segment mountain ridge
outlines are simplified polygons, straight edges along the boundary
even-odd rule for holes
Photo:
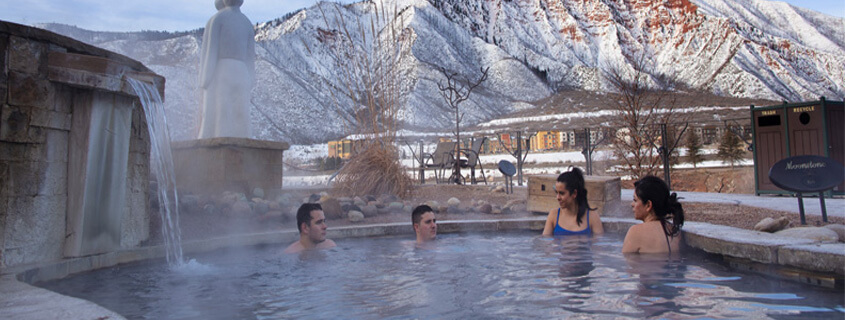
[[[453,115],[437,91],[437,82],[443,79],[435,67],[442,67],[472,79],[482,67],[490,67],[490,77],[462,106],[467,126],[535,107],[535,103],[562,90],[585,90],[600,94],[611,89],[601,77],[610,67],[629,68],[636,57],[645,56],[653,78],[668,76],[686,87],[728,97],[789,101],[814,100],[821,96],[839,100],[845,96],[845,28],[838,28],[845,20],[780,3],[760,0],[679,0],[661,1],[557,0],[553,1],[421,0],[388,0],[382,6],[402,8],[406,26],[414,32],[413,57],[407,66],[410,89],[402,119],[408,127],[432,130],[447,130],[453,126]],[[287,14],[283,18],[256,24],[256,86],[253,90],[253,120],[257,138],[310,144],[346,135],[339,114],[351,113],[351,106],[339,111],[331,102],[330,87],[337,85],[336,70],[324,41],[325,33],[330,31],[316,6],[326,6],[322,12],[339,12],[352,21],[369,17],[372,1],[342,5],[323,3]],[[176,33],[169,38],[159,33],[125,33],[98,33],[77,37],[73,28],[52,26],[44,28],[135,58],[167,78],[166,101],[171,132],[175,140],[191,139],[198,124],[199,97],[196,78],[202,29]],[[350,100],[341,105],[355,105]]]

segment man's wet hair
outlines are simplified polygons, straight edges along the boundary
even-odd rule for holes
[[[420,205],[415,208],[412,212],[412,224],[419,224],[421,220],[423,215],[428,212],[430,212],[434,213],[434,211],[430,206],[426,205]]]
[[[305,223],[310,225],[310,222],[312,218],[311,213],[313,211],[318,210],[322,211],[322,206],[318,203],[304,203],[298,209],[296,218],[297,220],[297,227],[300,233],[302,232],[302,224]]]

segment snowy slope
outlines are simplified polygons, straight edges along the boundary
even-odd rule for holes
[[[413,41],[412,56],[402,67],[408,75],[403,79],[408,88],[402,120],[414,130],[449,130],[454,119],[436,86],[443,78],[435,69],[440,66],[474,80],[481,68],[490,67],[490,76],[461,107],[465,126],[495,120],[511,112],[532,107],[530,103],[548,97],[560,89],[603,91],[609,90],[601,74],[610,68],[630,68],[632,61],[642,57],[654,78],[669,78],[686,86],[726,96],[793,101],[816,99],[820,96],[838,100],[845,98],[845,20],[778,2],[757,0],[431,0],[384,0],[382,9],[399,8]],[[340,117],[353,112],[355,103],[341,98],[340,109],[333,104],[330,87],[338,87],[338,67],[328,52],[339,27],[327,25],[317,5],[256,26],[256,86],[253,91],[253,121],[257,138],[289,141],[296,144],[317,143],[349,134]],[[198,123],[197,69],[202,30],[171,34],[153,33],[99,33],[58,25],[47,25],[43,27],[137,59],[166,78],[166,103],[171,131],[176,140],[192,139]],[[324,1],[323,12],[342,14],[349,28],[356,26],[351,21],[368,21],[374,12],[368,1],[342,6]]]

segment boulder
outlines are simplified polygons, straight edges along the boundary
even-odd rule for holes
[[[834,231],[830,229],[821,227],[797,227],[783,230],[773,233],[776,235],[787,237],[807,239],[823,242],[839,242],[839,235]]]
[[[459,214],[463,213],[463,211],[460,207],[456,206],[449,206],[446,210],[447,213],[455,214]]]
[[[253,214],[252,213],[252,209],[247,201],[236,201],[232,206],[231,211],[231,215],[234,217],[248,217]]]
[[[268,203],[260,199],[257,200],[259,201],[254,202],[253,206],[253,210],[255,214],[260,215],[262,215],[270,211],[270,207]]]
[[[491,214],[492,212],[492,206],[488,203],[484,203],[477,207],[476,211],[486,214]]]
[[[317,194],[311,194],[304,202],[310,203],[314,203],[318,202],[321,197],[321,195]]]
[[[268,206],[270,210],[280,210],[281,208],[281,204],[280,206],[279,202],[273,201],[267,201]]]
[[[823,227],[834,231],[838,234],[839,238],[839,242],[845,242],[845,225],[839,224],[828,224],[830,225],[826,225]]]
[[[342,204],[341,207],[342,211],[346,212],[353,211],[357,211],[361,212],[362,211],[361,207],[353,204]]]
[[[375,206],[367,205],[362,207],[361,206],[361,211],[364,215],[366,217],[372,217],[378,215],[378,208]]]
[[[754,226],[754,230],[759,231],[773,233],[782,230],[788,226],[791,222],[785,217],[781,217],[777,219],[774,219],[770,217],[766,217],[759,222]]]
[[[367,205],[366,201],[365,201],[361,198],[356,196],[353,200],[353,204],[359,207],[362,207]]]
[[[398,201],[398,197],[396,197],[395,195],[385,194],[384,194],[379,197],[379,200],[384,203],[389,203],[393,202]]]
[[[429,206],[430,207],[434,210],[437,211],[440,206],[439,202],[438,202],[434,200],[428,200],[430,201],[426,201],[424,204]]]
[[[216,216],[220,213],[216,206],[212,203],[208,203],[203,206],[202,210],[205,215],[210,216]]]
[[[520,213],[527,212],[527,206],[524,204],[516,204],[510,207],[510,212],[513,213]]]
[[[515,200],[511,200],[506,203],[503,208],[511,208],[516,205],[521,204],[525,204],[526,202],[525,200],[521,199],[513,199]]]
[[[447,206],[452,207],[456,207],[460,206],[461,202],[460,200],[454,197],[453,197],[447,200]]]
[[[503,211],[502,208],[497,205],[496,205],[492,207],[491,214],[502,214]]]
[[[505,187],[503,186],[495,186],[492,191],[493,192],[497,192],[501,193],[505,192]]]
[[[363,221],[365,217],[363,213],[359,211],[353,210],[348,212],[348,220],[351,222],[358,222]]]
[[[389,211],[392,213],[397,213],[401,212],[404,206],[404,203],[396,201],[392,202],[388,205],[388,207]]]
[[[257,187],[253,189],[252,194],[253,197],[264,199],[265,195],[264,189]]]
[[[321,200],[321,206],[325,215],[329,219],[343,219],[343,211],[339,201],[337,199],[330,197],[323,197]]]

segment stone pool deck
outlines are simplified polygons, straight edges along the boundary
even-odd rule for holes
[[[797,197],[787,196],[769,195],[757,196],[750,194],[736,194],[693,192],[687,192],[681,191],[677,193],[682,202],[717,203],[733,204],[775,210],[799,213],[799,207]],[[828,217],[845,217],[845,199],[841,198],[825,198],[826,208]],[[805,197],[803,201],[806,215],[821,216],[821,209],[819,197]],[[633,189],[621,189],[621,198],[623,201],[630,201],[633,197]]]
[[[705,223],[689,222],[683,227],[686,244],[709,253],[720,255],[734,267],[811,284],[831,287],[840,286],[845,275],[845,243],[819,243],[806,239],[786,238],[767,233]],[[23,267],[3,271],[5,275],[0,278],[0,319],[125,319],[113,312],[88,301],[65,296],[27,284],[60,278],[79,272],[136,261],[163,257],[163,247],[149,247],[63,261],[48,265]],[[279,249],[298,238],[296,230],[238,235],[184,243],[183,250],[187,253],[207,252],[229,247],[257,245],[279,245]],[[438,223],[440,233],[522,230],[540,231],[544,227],[545,216],[519,219],[444,221]],[[346,238],[392,235],[406,235],[410,237],[412,228],[409,223],[379,224],[330,228],[328,237],[336,240]],[[638,221],[632,219],[602,218],[607,232],[622,233]]]

